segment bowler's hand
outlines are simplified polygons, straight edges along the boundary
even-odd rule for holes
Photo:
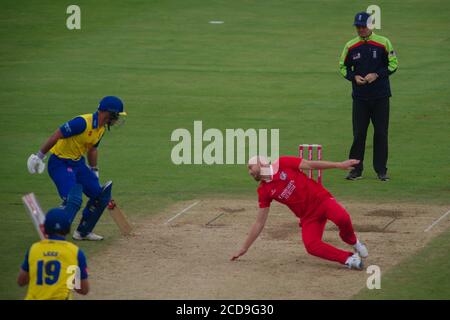
[[[339,168],[345,170],[353,170],[355,165],[359,164],[360,160],[352,159],[350,159],[339,163]]]
[[[374,73],[370,73],[366,75],[364,79],[369,83],[371,83],[377,79],[378,78],[378,74]]]
[[[230,261],[234,261],[238,259],[240,257],[244,255],[247,251],[248,250],[242,249],[234,255],[232,257],[230,260]]]
[[[358,86],[359,85],[363,85],[367,83],[367,80],[363,77],[359,75],[357,75],[355,76],[355,80]]]

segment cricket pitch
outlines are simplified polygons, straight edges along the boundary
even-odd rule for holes
[[[256,217],[257,208],[255,199],[197,199],[177,203],[158,214],[137,222],[133,236],[118,239],[104,251],[88,260],[91,275],[91,293],[85,298],[90,299],[348,299],[366,286],[368,274],[363,271],[349,270],[339,264],[322,260],[307,254],[302,243],[297,219],[286,207],[273,203],[265,229],[249,251],[235,263],[228,260],[239,249]],[[384,272],[425,245],[429,240],[450,226],[450,220],[446,218],[427,232],[423,231],[449,208],[439,206],[421,205],[406,203],[384,203],[379,205],[372,203],[342,202],[351,215],[357,236],[367,244],[370,254],[364,265],[377,265]],[[335,225],[328,221],[323,240],[342,248],[350,248],[339,239]],[[169,219],[197,201],[201,201],[169,223]]]

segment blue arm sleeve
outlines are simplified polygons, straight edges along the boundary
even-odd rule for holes
[[[27,250],[24,261],[23,262],[21,266],[22,270],[23,270],[27,272],[29,272],[29,265],[28,260],[29,254],[29,250]]]
[[[77,117],[63,124],[60,128],[61,131],[65,139],[66,138],[82,133],[86,128],[86,122],[84,118],[80,117]]]
[[[78,252],[78,265],[80,269],[80,279],[83,280],[87,279],[88,278],[87,265],[86,257],[81,249],[79,249]]]

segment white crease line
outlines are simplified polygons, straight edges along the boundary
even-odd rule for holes
[[[443,219],[449,214],[450,214],[450,210],[444,214],[438,219],[432,223],[429,227],[424,230],[424,232],[427,232]]]
[[[180,212],[178,213],[167,221],[166,224],[170,223],[173,220],[190,209],[199,203],[201,202],[199,201],[196,202],[190,205],[184,209]]]

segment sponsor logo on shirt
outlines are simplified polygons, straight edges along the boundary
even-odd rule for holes
[[[279,196],[279,199],[283,199],[287,200],[291,196],[295,189],[296,188],[294,180],[290,180],[288,184]]]
[[[358,51],[358,53],[353,55],[352,58],[354,60],[360,59],[361,57],[361,55]]]

